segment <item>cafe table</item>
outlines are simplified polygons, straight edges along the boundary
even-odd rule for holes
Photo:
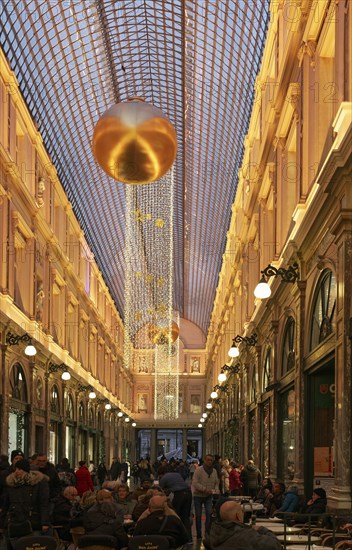
[[[294,527],[286,526],[286,530],[285,532],[285,528],[284,524],[262,523],[257,523],[258,526],[262,526],[270,530],[275,534],[278,535],[282,535],[286,532],[288,536],[289,535],[297,533],[298,533],[303,529],[300,527]]]
[[[310,536],[310,540],[308,536],[309,535],[297,534],[299,533],[295,534],[292,534],[285,537],[284,535],[280,535],[277,537],[279,541],[283,543],[285,540],[287,545],[290,545],[290,550],[292,550],[291,545],[291,544],[302,545],[306,545],[306,547],[309,539],[311,543],[311,547],[313,543],[317,543],[320,541],[320,537],[314,536]]]

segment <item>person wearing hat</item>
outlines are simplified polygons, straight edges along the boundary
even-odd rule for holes
[[[313,490],[312,497],[308,501],[304,510],[304,513],[315,514],[321,514],[326,512],[326,507],[327,503],[326,492],[323,488],[318,487]]]
[[[10,455],[11,461],[11,465],[6,466],[8,467],[2,469],[0,473],[0,508],[2,508],[3,500],[4,496],[5,482],[7,476],[14,472],[15,468],[14,467],[17,461],[21,460],[25,457],[24,456],[23,452],[20,450],[13,450]]]
[[[30,465],[28,461],[22,458],[14,463],[14,471],[7,476],[4,496],[3,507],[0,513],[0,530],[3,532],[7,526],[10,539],[19,535],[24,536],[31,532],[38,531],[47,532],[50,526],[49,509],[49,490],[48,477],[38,471],[30,471]],[[24,533],[23,529],[28,529],[28,533]]]

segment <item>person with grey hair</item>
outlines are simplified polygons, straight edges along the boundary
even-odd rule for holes
[[[204,544],[206,548],[211,548],[211,550],[281,550],[281,545],[274,534],[266,528],[259,525],[251,526],[243,524],[243,513],[240,503],[228,500],[221,505],[219,512],[220,519],[212,523],[209,536],[206,539]]]

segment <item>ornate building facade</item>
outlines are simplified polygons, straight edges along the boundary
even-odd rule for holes
[[[352,178],[351,174],[352,110],[351,95],[352,15],[351,2],[286,2],[271,2],[271,18],[261,70],[257,78],[255,98],[232,215],[230,230],[213,313],[213,331],[208,338],[208,396],[217,382],[217,375],[222,370],[229,373],[226,390],[221,392],[206,426],[207,449],[235,458],[240,463],[252,457],[265,474],[273,478],[296,482],[306,494],[311,494],[313,486],[325,486],[329,495],[329,507],[333,510],[351,510],[351,445],[352,241]],[[240,343],[240,356],[232,361],[233,369],[222,368],[233,338],[238,334],[246,339]],[[261,277],[263,270],[271,289],[270,299],[255,299],[254,290]],[[248,345],[246,340],[256,334],[256,345]]]

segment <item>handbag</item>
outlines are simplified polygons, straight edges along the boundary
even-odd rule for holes
[[[10,521],[8,524],[8,537],[11,538],[17,538],[26,536],[32,534],[32,526],[30,521],[29,520],[26,520],[18,522]]]

